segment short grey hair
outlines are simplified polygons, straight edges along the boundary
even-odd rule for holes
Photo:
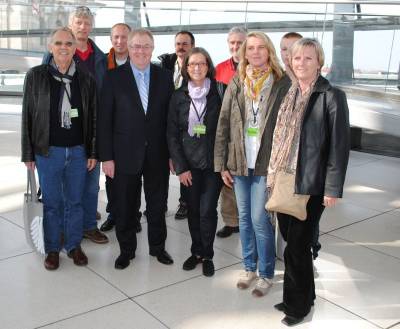
[[[242,34],[247,35],[247,32],[245,28],[239,26],[235,26],[233,27],[232,27],[228,33],[227,39],[228,38],[229,40],[229,37],[233,34]]]
[[[89,7],[85,6],[78,6],[70,13],[69,18],[69,23],[71,26],[74,17],[75,18],[89,18],[91,22],[92,26],[94,22],[94,16],[92,12]]]
[[[74,43],[76,43],[76,39],[71,29],[67,27],[60,27],[51,31],[50,35],[49,36],[49,43],[50,45],[53,41],[55,33],[56,35],[59,32],[66,32],[70,34],[72,38]]]
[[[144,28],[136,28],[138,29],[133,29],[128,35],[128,44],[129,46],[133,38],[137,35],[143,36],[144,35],[148,36],[152,41],[152,42],[154,46],[154,39],[153,35],[151,31]]]

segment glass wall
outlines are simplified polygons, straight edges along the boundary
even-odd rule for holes
[[[30,67],[40,64],[41,58],[47,47],[47,36],[54,27],[68,25],[68,14],[77,5],[87,5],[94,13],[96,18],[93,36],[96,42],[105,53],[110,49],[109,28],[117,22],[126,22],[133,26],[142,26],[151,29],[155,35],[155,48],[153,60],[157,62],[157,56],[163,53],[173,51],[173,34],[182,29],[192,30],[196,38],[196,45],[204,47],[211,53],[215,64],[229,57],[226,41],[226,34],[230,27],[237,25],[243,26],[250,30],[263,30],[268,34],[278,50],[280,37],[288,31],[297,31],[306,36],[319,38],[324,48],[327,58],[322,72],[335,83],[365,86],[388,92],[397,92],[400,57],[400,1],[370,1],[366,3],[358,2],[341,4],[326,2],[305,1],[300,4],[295,1],[274,2],[252,1],[135,1],[55,1],[23,0],[0,0],[0,91],[10,90],[15,91],[22,90],[23,75]]]

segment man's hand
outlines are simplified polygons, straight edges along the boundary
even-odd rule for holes
[[[192,176],[190,171],[187,171],[179,175],[179,179],[181,183],[187,187],[192,185]]]
[[[97,163],[97,160],[95,159],[88,159],[87,163],[87,167],[88,171],[90,171],[94,169]]]
[[[222,179],[225,185],[230,188],[233,188],[233,185],[234,181],[229,171],[227,169],[226,171],[222,171],[221,174]]]
[[[105,175],[111,178],[114,178],[115,170],[115,164],[113,160],[109,160],[102,163],[102,169]]]
[[[25,162],[25,166],[26,166],[28,170],[30,170],[34,171],[35,169],[35,162],[33,161],[29,161],[31,162]]]

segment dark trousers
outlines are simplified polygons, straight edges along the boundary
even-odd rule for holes
[[[315,294],[314,275],[311,250],[313,237],[316,224],[317,226],[324,209],[322,196],[311,196],[307,206],[307,218],[304,222],[286,214],[278,213],[277,216],[280,230],[284,239],[287,243],[284,253],[284,260],[285,266],[283,290],[283,301],[286,307],[285,313],[290,316],[303,317],[308,314],[315,299]]]
[[[180,194],[179,203],[182,204],[186,205],[188,201],[188,188],[184,185],[181,182],[180,187]]]
[[[223,183],[220,174],[215,172],[211,169],[200,170],[198,169],[191,170],[192,178],[192,185],[187,188],[188,204],[188,224],[192,240],[191,253],[197,256],[208,259],[212,259],[214,254],[213,244],[216,231],[218,218],[217,211],[217,205],[219,196]]]
[[[151,164],[147,165],[145,161],[143,173],[130,175],[116,172],[113,183],[112,193],[113,209],[116,219],[116,234],[120,247],[121,253],[129,255],[134,255],[137,245],[135,226],[135,208],[131,206],[136,202],[140,189],[138,188],[143,175],[143,185],[146,203],[148,230],[148,241],[150,254],[155,255],[164,249],[167,232],[165,219],[166,189],[166,175],[168,175],[168,167],[163,170],[151,170]]]
[[[106,183],[105,181],[106,193],[108,202],[107,203],[106,212],[110,213],[112,217],[109,217],[109,220],[113,220],[115,223],[115,215],[113,214],[112,207],[113,202],[112,199],[112,185],[113,181],[110,177],[106,176]],[[137,187],[137,195],[136,200],[134,205],[135,211],[135,218],[139,219],[140,222],[140,219],[141,215],[140,211],[141,203],[141,198],[142,182],[140,179],[140,182]]]

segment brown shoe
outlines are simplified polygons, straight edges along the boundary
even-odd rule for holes
[[[96,229],[91,230],[83,232],[83,238],[89,239],[91,241],[95,243],[102,244],[108,243],[109,241],[106,235],[96,228]]]
[[[46,257],[44,263],[45,268],[48,270],[56,270],[59,266],[59,252],[49,252]]]
[[[96,219],[97,221],[101,219],[101,215],[97,210],[96,212]]]
[[[72,258],[75,265],[79,266],[83,266],[88,264],[88,259],[84,252],[83,251],[80,246],[79,246],[72,250],[68,253],[68,257]]]

